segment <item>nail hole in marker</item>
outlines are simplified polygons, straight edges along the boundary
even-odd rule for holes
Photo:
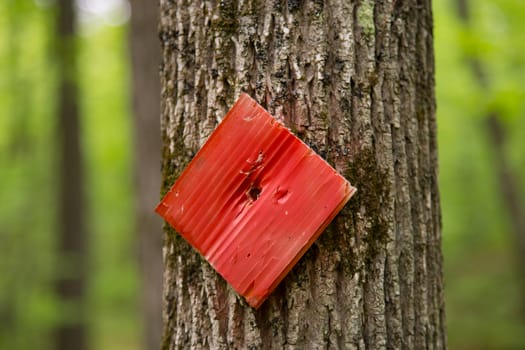
[[[258,199],[261,193],[261,188],[256,186],[252,186],[249,190],[247,194],[250,200],[254,201]]]

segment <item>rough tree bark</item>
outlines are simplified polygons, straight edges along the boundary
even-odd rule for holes
[[[437,169],[432,21],[430,0],[378,1],[367,0],[297,1],[224,0],[220,1],[176,1],[160,0],[160,34],[163,50],[162,77],[163,191],[168,189],[242,91],[250,94],[349,179],[359,191],[259,310],[254,310],[238,297],[201,257],[170,228],[166,227],[164,254],[164,323],[163,348],[289,348],[293,349],[346,348],[398,348],[417,349],[446,347],[443,293],[440,216]]]
[[[86,318],[86,277],[87,237],[85,215],[86,209],[84,192],[83,159],[81,148],[80,118],[78,108],[78,98],[77,81],[75,13],[73,0],[58,0],[57,5],[57,49],[58,95],[57,130],[58,148],[59,152],[58,169],[59,202],[58,237],[59,260],[56,287],[59,300],[63,303],[62,314],[66,316],[57,327],[55,337],[56,349],[86,349],[87,345]]]
[[[152,209],[158,201],[158,187],[161,182],[159,171],[161,161],[160,154],[161,149],[160,134],[160,84],[158,72],[160,61],[160,46],[157,38],[158,8],[154,2],[138,0],[131,0],[132,13],[129,39],[130,43],[132,68],[135,159],[135,179],[137,191],[137,201],[135,206],[138,249],[141,280],[141,292],[143,321],[145,330],[144,337],[144,349],[159,349],[162,331],[162,305],[161,301],[162,289],[162,222]]]

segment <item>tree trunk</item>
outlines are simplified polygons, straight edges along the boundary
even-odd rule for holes
[[[83,157],[81,150],[81,137],[78,107],[76,49],[74,0],[58,0],[57,15],[57,65],[59,82],[57,126],[58,146],[60,156],[58,174],[59,194],[58,247],[59,251],[58,272],[56,286],[58,297],[62,304],[62,314],[66,316],[57,327],[55,336],[56,350],[77,349],[82,350],[87,348],[86,315],[85,299],[86,285],[86,269],[87,243],[85,221],[85,211]]]
[[[161,162],[160,121],[160,84],[158,72],[160,61],[160,47],[157,37],[158,11],[155,2],[137,0],[131,0],[132,12],[130,34],[130,42],[132,65],[135,158],[135,177],[137,192],[137,201],[135,206],[136,216],[136,226],[138,233],[138,247],[141,281],[141,293],[143,322],[145,327],[144,340],[144,349],[158,349],[160,345],[162,328],[162,305],[161,301],[162,289],[162,222],[152,209],[158,201],[158,189],[161,181],[159,170]]]
[[[258,311],[250,308],[196,252],[170,228],[166,227],[164,254],[164,325],[163,348],[272,348],[312,349],[325,348],[400,348],[417,349],[446,347],[442,268],[440,214],[437,171],[432,18],[430,1],[419,0],[393,1],[256,1],[252,0],[192,1],[161,1],[160,36],[163,48],[162,83],[163,191],[168,189],[242,91],[250,94],[358,187],[358,192]]]

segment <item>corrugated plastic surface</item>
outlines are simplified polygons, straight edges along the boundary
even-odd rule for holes
[[[243,94],[204,145],[157,207],[156,211],[182,235],[253,307],[258,308],[354,193],[355,188],[314,152],[247,95]]]

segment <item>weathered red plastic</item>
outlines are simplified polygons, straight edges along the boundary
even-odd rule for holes
[[[327,163],[247,95],[243,94],[238,100],[157,207],[156,211],[186,239],[230,284],[253,307],[258,308],[317,238],[356,190]]]

